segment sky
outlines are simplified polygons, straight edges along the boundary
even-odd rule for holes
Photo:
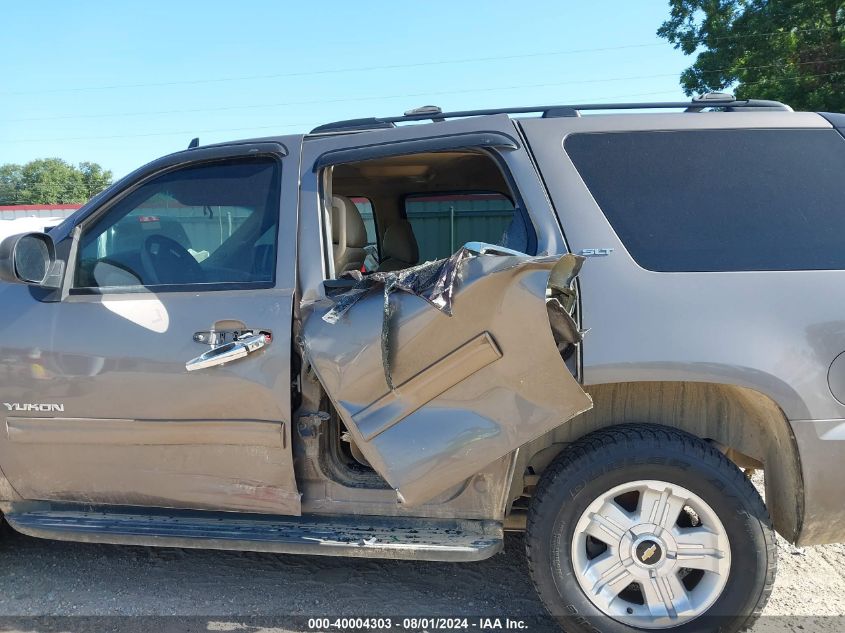
[[[116,2],[42,0],[38,2],[0,1],[0,19],[4,23],[0,64],[0,164],[50,157],[99,163],[119,177],[159,156],[183,149],[197,135],[202,144],[241,138],[305,132],[322,123],[347,118],[394,115],[431,103],[447,110],[549,104],[686,99],[679,87],[679,75],[692,61],[654,33],[668,15],[668,0],[460,1],[390,2],[322,0],[318,2],[153,0]]]

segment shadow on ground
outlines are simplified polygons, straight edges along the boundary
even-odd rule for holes
[[[192,630],[247,631],[274,628],[278,630],[312,630],[310,617],[382,617],[400,621],[407,616],[485,617],[523,619],[533,631],[558,631],[537,598],[527,572],[522,536],[508,535],[505,551],[481,563],[442,563],[338,558],[53,542],[11,534],[0,545],[0,630],[76,631],[97,630]]]

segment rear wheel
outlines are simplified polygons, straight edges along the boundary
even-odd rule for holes
[[[686,633],[718,630],[725,633],[746,629],[762,610],[773,586],[776,561],[775,541],[769,518],[757,491],[739,469],[711,445],[679,430],[653,425],[626,425],[595,432],[572,445],[545,471],[531,504],[526,542],[532,578],[546,607],[569,631],[602,631],[625,632],[665,629]]]

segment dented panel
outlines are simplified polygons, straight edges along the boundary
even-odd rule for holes
[[[397,491],[399,500],[413,507],[468,478],[488,464],[591,407],[591,401],[566,368],[558,348],[566,345],[560,330],[552,333],[547,308],[547,292],[560,302],[561,290],[548,290],[549,275],[556,263],[574,273],[580,264],[579,257],[540,258],[483,255],[460,258],[451,290],[450,310],[431,302],[435,284],[415,292],[357,292],[356,301],[333,324],[322,318],[336,305],[330,299],[304,308],[302,339],[305,356],[326,390],[357,445],[375,470]],[[385,358],[389,361],[392,388],[385,373]],[[383,332],[389,332],[387,348],[383,347]]]

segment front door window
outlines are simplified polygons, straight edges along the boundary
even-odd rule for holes
[[[249,158],[196,165],[172,171],[148,181],[114,206],[82,234],[74,287],[81,288],[152,286],[208,286],[239,284],[271,286],[274,280],[278,213],[279,170],[276,160],[269,158]]]

